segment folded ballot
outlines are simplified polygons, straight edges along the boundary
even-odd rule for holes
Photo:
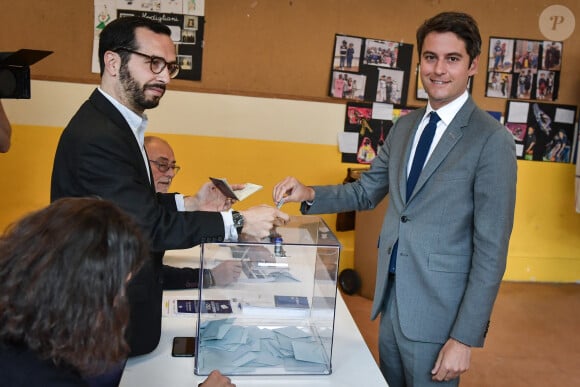
[[[210,177],[210,179],[215,186],[228,198],[235,200],[240,201],[244,199],[263,188],[262,186],[256,184],[250,183],[245,183],[245,188],[238,190],[233,190],[225,178],[216,178]]]

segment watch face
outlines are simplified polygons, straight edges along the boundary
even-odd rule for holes
[[[242,215],[239,212],[235,211],[233,213],[232,211],[232,216],[235,228],[236,227],[242,227],[244,224],[244,219]]]

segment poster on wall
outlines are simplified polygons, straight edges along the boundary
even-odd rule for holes
[[[500,37],[490,37],[488,60],[486,96],[495,98],[555,101],[558,95],[563,46],[562,42],[516,39]]]
[[[345,139],[348,137],[349,147],[341,147],[342,157],[342,162],[349,163],[356,163],[366,165],[370,164],[379,151],[379,148],[383,145],[390,130],[398,118],[406,114],[412,110],[411,108],[395,108],[390,104],[380,103],[348,102],[346,108],[344,132],[341,138]]]
[[[517,157],[524,160],[559,162],[566,163],[574,162],[573,151],[576,145],[574,129],[576,120],[577,106],[551,104],[535,102],[509,101],[507,105],[505,126],[512,134],[516,143],[516,149]]]
[[[177,56],[177,60],[180,65],[180,70],[175,79],[196,80],[201,80],[204,31],[204,24],[205,0],[94,0],[94,30],[92,68],[92,72],[99,73],[100,69],[98,53],[99,35],[103,28],[110,22],[118,17],[139,16],[159,21],[168,26],[171,31],[171,37],[175,45]]]
[[[406,105],[410,73],[413,45],[384,40],[337,34],[335,37],[329,89],[329,96],[336,98],[359,101],[388,103],[398,105]]]

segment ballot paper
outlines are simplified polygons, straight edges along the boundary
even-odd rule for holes
[[[256,184],[250,183],[245,183],[245,188],[238,190],[234,190],[229,184],[225,178],[218,178],[210,177],[210,179],[215,186],[228,198],[239,201],[243,200],[249,196],[263,188],[262,186]]]

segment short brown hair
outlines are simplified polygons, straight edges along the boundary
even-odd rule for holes
[[[418,55],[420,59],[422,52],[422,48],[425,37],[432,32],[442,33],[447,32],[451,32],[457,35],[465,44],[467,53],[470,57],[470,64],[481,52],[481,46],[482,42],[477,23],[473,17],[465,13],[455,12],[443,12],[425,21],[418,29],[416,34]]]

